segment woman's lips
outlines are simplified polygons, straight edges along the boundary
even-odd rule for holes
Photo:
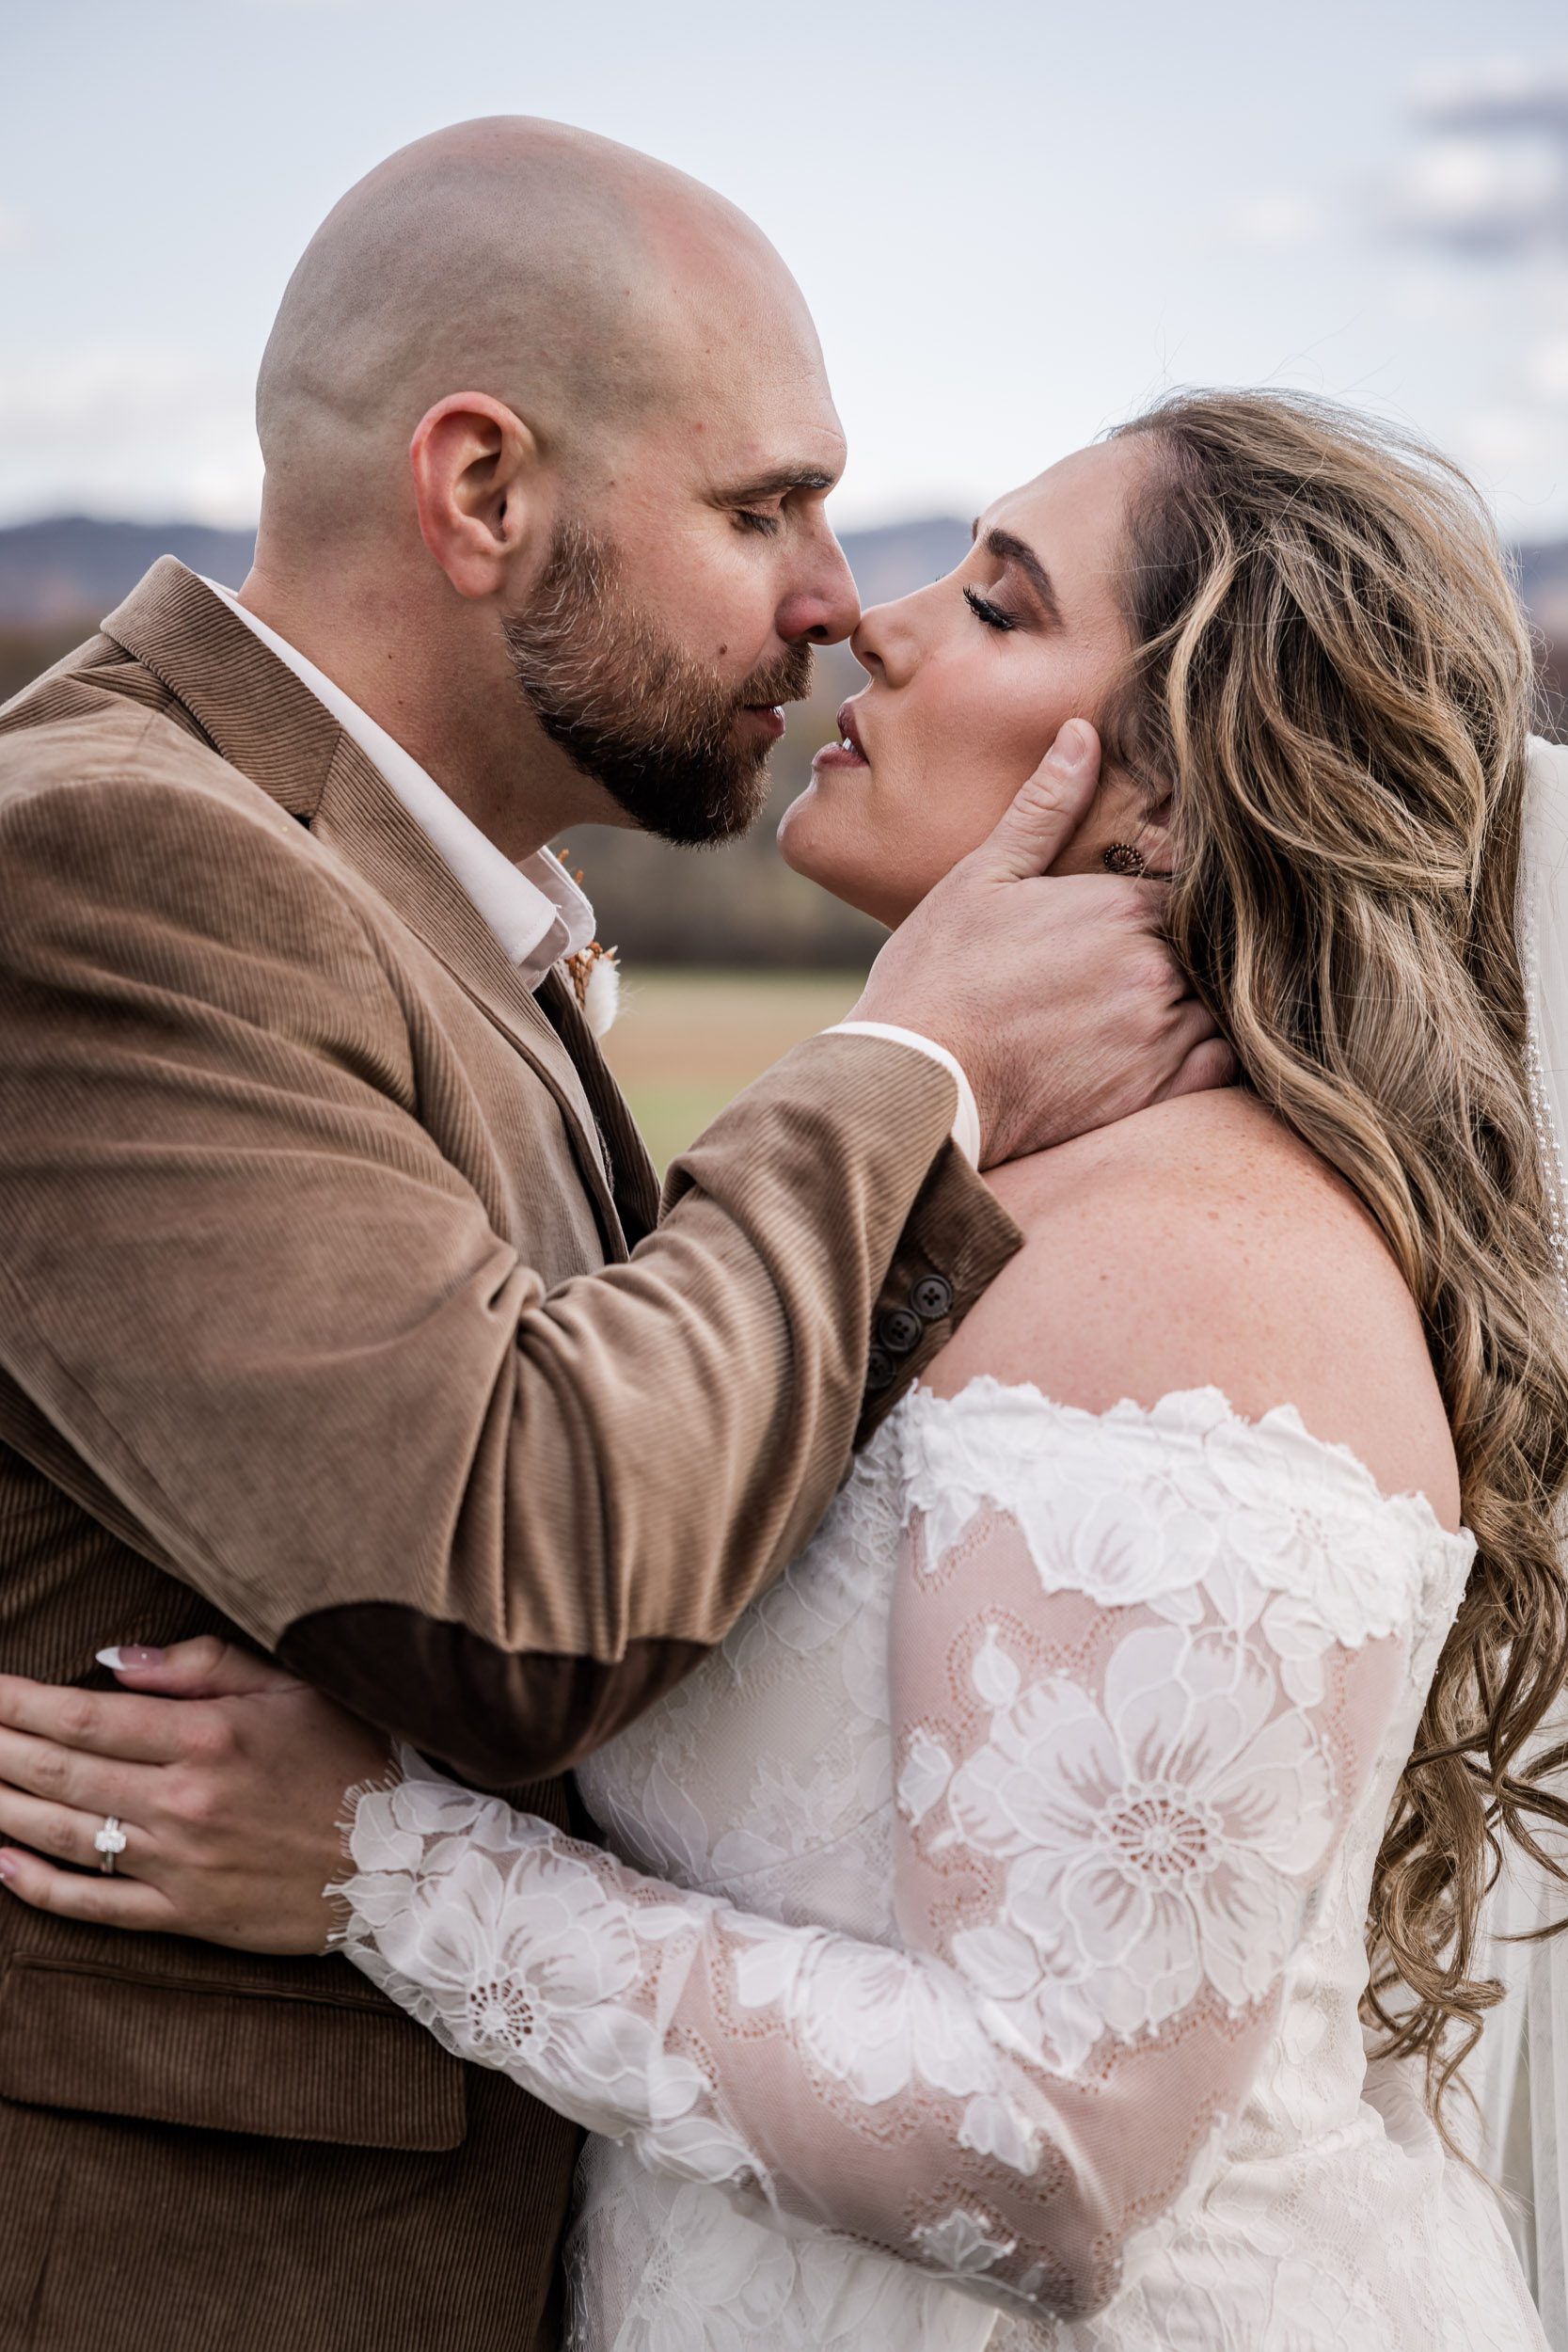
[[[837,715],[841,739],[822,748],[814,757],[813,770],[863,768],[869,764],[861,742],[856,715],[851,705],[846,704]]]

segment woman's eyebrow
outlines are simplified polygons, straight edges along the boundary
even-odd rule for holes
[[[1048,618],[1057,626],[1062,626],[1062,612],[1050,574],[1034,550],[1027,543],[1003,529],[993,527],[986,534],[983,544],[985,551],[1000,562],[1011,562],[1022,571],[1030,583]]]

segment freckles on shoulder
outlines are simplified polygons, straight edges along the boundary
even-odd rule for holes
[[[938,1394],[953,1394],[980,1374],[1037,1388],[1059,1403],[1104,1412],[1125,1398],[1148,1407],[1175,1391],[1214,1386],[1248,1419],[1292,1402],[1317,1435],[1377,1454],[1402,1486],[1440,1471],[1451,1450],[1418,1314],[1383,1240],[1350,1187],[1253,1100],[1235,1091],[1172,1102],[992,1175],[993,1187],[1026,1240],[926,1374]]]

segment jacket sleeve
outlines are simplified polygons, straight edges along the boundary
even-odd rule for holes
[[[953,1298],[907,1361],[918,1365],[1017,1246],[1018,1234],[948,1142],[953,1082],[920,1053],[871,1039],[818,1038],[799,1048],[718,1120],[675,1171],[664,1221],[627,1262],[549,1288],[429,1131],[417,1032],[429,1016],[405,971],[305,834],[282,815],[165,777],[137,775],[65,785],[9,801],[0,826],[0,1361],[135,1526],[143,1547],[318,1687],[489,1786],[556,1772],[608,1736],[697,1661],[811,1531],[841,1478],[863,1415],[873,1322],[914,1298]]]

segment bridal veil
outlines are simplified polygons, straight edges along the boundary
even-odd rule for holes
[[[1506,1986],[1504,2002],[1488,2016],[1474,2088],[1481,2104],[1487,2168],[1506,2191],[1509,2222],[1555,2352],[1568,2349],[1568,1934],[1532,1945],[1507,1940],[1561,1917],[1568,1909],[1568,1887],[1511,1851],[1489,1908],[1490,1950],[1485,1964]],[[1568,1241],[1565,1237],[1564,1149],[1568,1144],[1568,749],[1536,739],[1530,746],[1517,929],[1532,1021],[1530,1055],[1535,1114],[1551,1190],[1555,1245],[1568,1305]],[[1543,1747],[1568,1739],[1568,1697],[1565,1692],[1538,1739]]]

